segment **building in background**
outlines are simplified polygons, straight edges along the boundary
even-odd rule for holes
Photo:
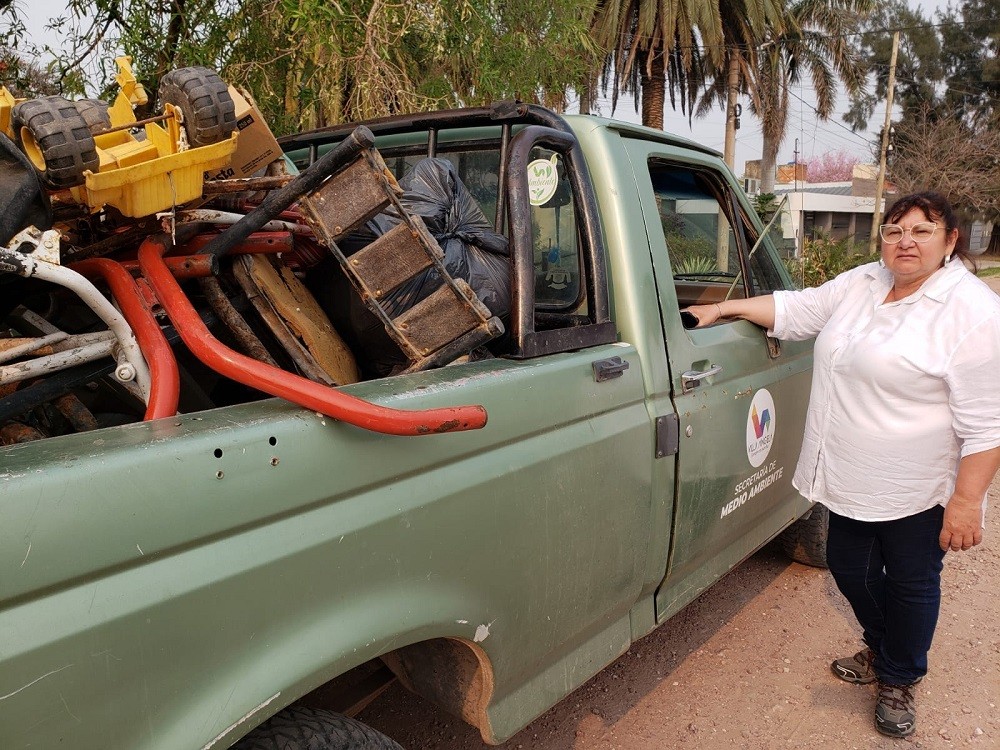
[[[779,170],[775,192],[778,198],[788,193],[787,215],[783,219],[783,234],[786,240],[792,240],[796,249],[800,251],[803,238],[817,239],[821,237],[837,241],[848,239],[860,245],[867,246],[871,235],[872,219],[875,208],[876,167],[872,165],[855,165],[851,182],[808,183],[806,174],[784,174]],[[896,193],[894,186],[886,183],[883,201],[883,209]],[[797,180],[782,181],[785,176],[797,177]]]
[[[795,257],[801,254],[804,239],[829,239],[835,241],[850,240],[867,250],[872,226],[872,216],[874,212],[877,172],[877,165],[859,164],[854,166],[851,180],[842,182],[809,183],[805,164],[778,165],[774,193],[779,202],[786,194],[789,198],[782,210],[779,230],[777,225],[771,234],[783,255]],[[991,225],[976,221],[962,227],[962,236],[968,240],[968,253],[978,255],[987,249],[990,239]],[[744,186],[749,194],[759,193],[759,161],[746,163]],[[887,182],[884,189],[883,212],[899,195],[894,185]]]

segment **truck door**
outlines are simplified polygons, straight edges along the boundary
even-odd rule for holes
[[[666,575],[656,598],[658,619],[668,616],[804,512],[807,504],[790,484],[800,447],[810,380],[810,345],[781,343],[768,339],[763,330],[746,321],[727,321],[702,330],[686,330],[679,311],[688,305],[767,293],[791,285],[788,275],[767,238],[751,256],[759,225],[737,196],[737,189],[708,157],[702,164],[681,157],[668,146],[634,139],[627,146],[637,181],[658,291],[675,407],[681,422],[674,515]]]

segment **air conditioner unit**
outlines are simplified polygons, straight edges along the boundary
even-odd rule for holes
[[[744,178],[744,189],[747,195],[755,195],[760,193],[760,179],[754,178]]]

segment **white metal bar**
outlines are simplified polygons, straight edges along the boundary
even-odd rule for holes
[[[0,385],[17,382],[99,359],[111,355],[117,341],[109,340],[93,343],[23,362],[0,366]]]
[[[245,214],[207,209],[188,209],[177,213],[178,222],[204,222],[223,225],[232,225],[245,218]],[[295,234],[312,235],[313,231],[310,227],[304,224],[279,220],[273,220],[264,224],[259,231],[285,231]]]
[[[40,260],[8,248],[0,248],[0,269],[29,278],[34,277],[60,285],[76,293],[105,323],[114,334],[117,341],[127,359],[127,363],[116,368],[116,377],[123,381],[135,378],[147,403],[150,392],[150,373],[129,324],[118,311],[97,289],[92,283],[80,274],[62,266]]]
[[[35,338],[18,345],[12,347],[0,353],[0,364],[12,361],[24,355],[29,354],[51,344],[56,344],[68,338],[68,334],[60,331],[46,336]]]

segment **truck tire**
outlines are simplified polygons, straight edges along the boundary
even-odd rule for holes
[[[808,515],[801,518],[779,535],[779,542],[786,554],[794,561],[814,567],[827,568],[826,551],[829,521],[829,510],[817,502]]]
[[[404,750],[395,741],[358,721],[327,710],[293,706],[280,712],[250,733],[233,746],[233,750]]]
[[[206,146],[226,140],[236,128],[235,105],[226,85],[216,73],[206,67],[190,67],[176,69],[167,73],[160,81],[158,94],[161,104],[171,103],[182,111],[184,122],[183,126],[189,143],[192,147]]]
[[[110,129],[112,125],[109,113],[109,105],[105,102],[98,99],[78,99],[74,103],[77,110],[83,118],[87,125],[92,135],[98,135]]]
[[[58,96],[48,96],[16,104],[12,112],[12,126],[17,144],[28,157],[39,173],[43,182],[47,187],[57,190],[83,185],[85,171],[98,172],[99,160],[94,140],[87,123],[77,109],[74,103]]]

